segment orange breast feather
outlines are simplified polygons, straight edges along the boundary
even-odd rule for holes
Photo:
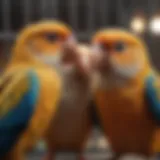
[[[137,86],[139,87],[132,87],[124,88],[120,90],[115,90],[107,91],[99,90],[96,95],[96,100],[100,117],[105,133],[109,139],[113,148],[113,150],[119,153],[132,152],[149,154],[151,150],[152,137],[154,136],[156,128],[147,109],[147,105],[145,101],[144,92],[142,85]]]

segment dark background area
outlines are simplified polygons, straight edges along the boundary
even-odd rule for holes
[[[71,25],[72,27],[78,35],[79,39],[83,41],[87,41],[95,31],[101,28],[106,27],[124,27],[130,30],[131,19],[136,16],[143,16],[147,22],[146,25],[146,29],[142,35],[149,47],[151,55],[156,66],[160,69],[159,59],[160,59],[159,53],[160,47],[160,35],[154,35],[150,32],[148,28],[148,24],[155,15],[159,14],[160,4],[160,0],[0,0],[0,41],[3,46],[13,41],[15,37],[17,32],[27,24],[30,23],[35,22],[39,20],[44,19],[54,18],[59,19]],[[5,53],[5,56],[9,54],[9,53]]]

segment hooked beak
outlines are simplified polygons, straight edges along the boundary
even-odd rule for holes
[[[73,69],[75,65],[74,63],[75,63],[77,52],[76,54],[77,50],[77,43],[78,45],[76,37],[73,35],[71,35],[71,37],[70,35],[64,43],[62,49],[62,56],[61,63],[63,67],[63,69],[68,71],[69,70],[73,70]]]
[[[76,48],[78,43],[76,37],[74,35],[70,35],[64,43],[62,49],[63,56],[67,56],[68,55],[72,52],[72,53],[75,52],[75,48]]]

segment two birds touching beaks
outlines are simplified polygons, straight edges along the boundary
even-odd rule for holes
[[[124,30],[118,29],[106,29],[98,31],[92,38],[89,45],[79,43],[75,38],[71,28],[59,21],[46,21],[30,25],[23,29],[18,36],[13,47],[11,59],[0,79],[0,160],[23,160],[30,149],[43,137],[47,145],[47,154],[45,158],[47,160],[54,159],[57,151],[73,151],[78,153],[76,159],[82,159],[82,152],[93,126],[91,114],[94,110],[89,106],[92,99],[96,107],[95,111],[105,135],[109,140],[111,147],[115,153],[114,160],[126,153],[136,153],[145,155],[146,157],[155,156],[160,152],[160,135],[159,131],[160,113],[160,88],[159,75],[152,66],[149,59],[146,45],[136,36]]]

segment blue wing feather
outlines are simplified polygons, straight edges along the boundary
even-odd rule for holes
[[[152,114],[154,119],[158,122],[159,125],[160,123],[160,97],[159,92],[160,94],[159,90],[160,92],[160,86],[156,86],[155,84],[160,80],[157,79],[159,78],[153,75],[152,75],[150,76],[146,79],[145,91],[146,95],[146,97],[147,101],[149,105],[148,104],[149,108],[149,112],[150,110]]]
[[[38,79],[36,75],[33,71],[31,71],[26,74],[28,74],[29,84],[29,89],[23,96],[20,101],[13,110],[8,113],[2,118],[0,120],[0,157],[7,153],[14,145],[22,132],[26,128],[29,121],[30,120],[35,108],[39,92],[39,83]]]

